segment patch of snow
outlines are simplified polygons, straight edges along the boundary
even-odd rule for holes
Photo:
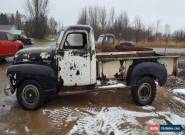
[[[176,93],[185,95],[185,89],[174,89],[173,92]]]
[[[142,106],[142,109],[151,111],[155,110],[155,107],[147,105],[148,106]]]
[[[31,131],[30,130],[27,126],[23,127],[25,128],[25,130],[27,133]]]
[[[120,88],[121,87],[122,88],[127,87],[125,85],[121,83],[116,83],[118,84],[104,86],[100,86],[99,88]]]
[[[181,99],[182,98],[176,97],[174,96],[173,98],[178,101],[184,104],[185,104],[185,100]]]
[[[97,80],[96,84],[99,85],[101,85],[101,81],[99,80]]]
[[[47,116],[49,119],[49,124],[54,127],[61,128],[62,126],[60,125],[66,126],[69,124],[75,123],[67,134],[67,135],[80,134],[86,134],[90,135],[99,134],[113,134],[117,135],[142,134],[148,134],[149,132],[147,128],[145,129],[144,130],[138,118],[144,118],[148,117],[148,118],[152,117],[153,118],[145,122],[147,125],[150,124],[167,124],[167,120],[168,121],[173,124],[178,124],[185,125],[185,118],[175,114],[171,112],[146,112],[148,111],[139,112],[125,109],[121,107],[104,107],[100,110],[95,109],[97,108],[91,107],[80,108],[66,107],[61,107],[63,108],[55,109],[45,109],[43,110],[43,114]],[[144,109],[147,110],[153,110],[156,109],[152,106],[145,106]]]
[[[148,125],[153,125],[158,124],[156,125],[163,124],[167,124],[165,120],[157,118],[153,118],[151,119],[146,122],[144,122]]]
[[[157,112],[160,116],[164,116],[166,120],[167,120],[172,124],[176,125],[176,124],[180,125],[185,126],[185,117],[182,117],[178,115],[171,112]]]
[[[125,123],[132,125],[136,125],[134,126],[140,125],[138,121],[137,122],[136,117],[143,117],[156,116],[158,115],[154,113],[142,112],[137,112],[125,110],[120,107],[112,107],[108,108],[101,108],[103,109],[99,112],[95,112],[97,113],[94,115],[86,115],[85,117],[81,117],[77,122],[77,124],[73,126],[73,128],[69,131],[68,135],[77,134],[88,134],[90,135],[102,133],[103,134],[109,134],[113,133],[117,135],[119,135],[126,134],[125,129],[123,129],[122,130],[121,125]],[[127,133],[129,134],[134,131],[134,129]],[[137,131],[133,133],[135,133],[139,132]],[[130,129],[132,129],[131,127]]]
[[[110,80],[106,83],[109,85],[113,85],[118,83],[117,80]]]
[[[4,131],[6,132],[4,133],[11,134],[16,134],[16,132],[17,131],[8,129]]]

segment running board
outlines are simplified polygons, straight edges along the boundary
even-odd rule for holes
[[[59,91],[58,94],[60,96],[71,95],[80,94],[92,92],[100,92],[114,90],[120,90],[132,88],[130,86],[126,86],[123,84],[117,84],[115,85],[109,85],[101,86],[103,85],[99,86],[98,86],[92,89],[84,90],[85,89],[81,90],[74,90],[76,91],[72,90],[64,91]]]

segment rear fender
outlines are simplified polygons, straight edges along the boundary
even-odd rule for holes
[[[165,66],[161,64],[152,62],[143,62],[138,64],[131,68],[133,69],[128,73],[127,79],[128,79],[127,81],[128,85],[132,85],[130,86],[136,85],[137,81],[142,77],[147,76],[151,77],[158,81],[159,85],[162,86],[166,83],[167,79],[167,72]]]

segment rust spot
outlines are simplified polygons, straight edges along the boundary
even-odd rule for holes
[[[174,58],[173,65],[173,75],[176,76],[177,76],[178,72],[177,69],[178,71],[178,59],[176,58]]]

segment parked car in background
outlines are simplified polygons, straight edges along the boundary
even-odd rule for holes
[[[25,36],[26,35],[21,35],[15,34],[17,35],[14,35],[16,39],[22,41],[23,44],[26,45],[32,45],[33,44],[32,39]]]
[[[6,32],[0,31],[0,57],[1,59],[6,57],[15,55],[15,53],[24,47],[23,43],[20,41],[15,39],[13,34]]]

